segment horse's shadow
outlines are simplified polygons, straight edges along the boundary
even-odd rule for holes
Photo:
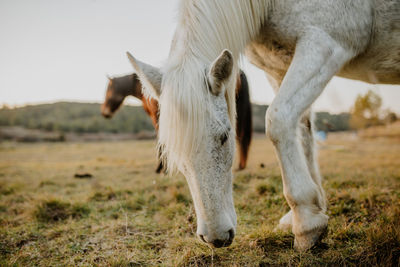
[[[256,242],[257,246],[262,249],[266,253],[273,253],[279,251],[281,252],[285,250],[294,250],[294,235],[291,233],[286,233],[278,232],[274,233],[267,237],[262,239],[258,239]],[[321,253],[329,248],[328,244],[322,241],[322,238],[308,251],[314,254]]]

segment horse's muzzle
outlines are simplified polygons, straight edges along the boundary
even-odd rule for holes
[[[111,114],[107,113],[102,113],[102,116],[105,118],[109,119],[113,116]]]
[[[229,233],[229,238],[226,240],[216,239],[210,242],[206,241],[203,235],[199,235],[199,238],[204,242],[211,245],[212,247],[216,248],[227,247],[231,245],[233,241],[235,235],[233,229],[231,229],[227,232]]]

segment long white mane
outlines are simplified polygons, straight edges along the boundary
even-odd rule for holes
[[[197,149],[207,130],[206,121],[210,116],[215,119],[210,104],[210,93],[207,86],[207,68],[218,56],[225,49],[229,49],[236,61],[247,44],[258,32],[265,18],[270,1],[262,0],[247,1],[239,0],[220,0],[216,1],[202,0],[182,0],[179,7],[178,24],[170,54],[167,63],[163,68],[163,81],[160,102],[161,109],[159,131],[159,144],[163,151],[163,158],[167,159],[165,163],[169,172],[173,172],[176,167],[183,168],[185,162]],[[237,67],[235,62],[233,74],[225,95],[227,100],[230,119],[233,128],[235,125],[235,87]]]

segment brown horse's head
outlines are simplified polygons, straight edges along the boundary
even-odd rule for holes
[[[113,78],[108,78],[109,80],[106,93],[105,100],[101,107],[101,111],[102,115],[106,118],[111,118],[117,109],[120,107],[126,96],[132,93],[131,92],[133,84],[132,85],[132,80],[128,75],[123,77]]]

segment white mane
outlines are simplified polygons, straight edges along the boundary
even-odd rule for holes
[[[230,49],[236,62],[247,43],[257,34],[265,18],[270,1],[260,0],[249,1],[237,0],[220,0],[216,1],[200,0],[195,1],[181,0],[178,16],[178,25],[167,64],[163,68],[163,81],[160,102],[161,109],[159,131],[159,144],[163,149],[163,158],[167,159],[165,165],[170,172],[174,171],[176,167],[183,168],[185,161],[198,147],[207,130],[206,123],[208,117],[213,115],[213,110],[210,106],[210,93],[207,87],[207,68],[218,56],[225,49]],[[235,127],[235,87],[237,68],[236,63],[225,95],[228,105],[229,115],[232,127]]]

